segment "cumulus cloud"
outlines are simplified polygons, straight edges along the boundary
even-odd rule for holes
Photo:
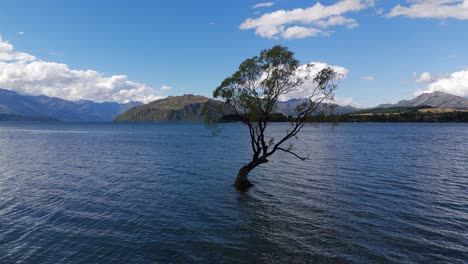
[[[52,97],[56,97],[68,100],[90,100],[99,102],[108,101],[112,101],[122,103],[133,101],[137,101],[146,103],[158,99],[162,98],[160,91],[152,88],[142,83],[129,80],[126,75],[120,75],[106,76],[102,73],[92,70],[76,70],[70,69],[67,65],[62,63],[41,61],[26,53],[16,52],[11,44],[5,41],[0,36],[0,87],[18,92],[22,94],[37,95],[41,94]],[[168,89],[166,88],[160,90],[163,91]]]
[[[365,76],[361,77],[361,80],[368,81],[374,81],[375,79],[375,77],[373,76]]]
[[[253,6],[252,8],[256,8],[269,7],[273,6],[275,4],[272,2],[263,2],[265,3],[260,3]]]
[[[430,74],[423,73],[421,76],[425,76],[420,80],[426,82],[430,82],[426,88],[417,90],[414,95],[418,95],[422,93],[431,93],[437,91],[445,92],[451,94],[464,97],[468,96],[468,70],[463,70],[461,71],[455,72],[449,75],[450,76],[443,77],[436,79]]]
[[[343,25],[349,28],[354,28],[358,26],[357,22],[353,19],[343,16],[345,14],[351,12],[357,12],[369,7],[374,6],[374,0],[341,0],[334,4],[325,6],[318,2],[314,5],[307,8],[299,8],[291,10],[278,10],[274,12],[264,14],[257,18],[250,18],[244,21],[240,26],[240,30],[255,30],[256,34],[262,37],[274,39],[285,38],[302,38],[320,35],[321,31],[315,27],[325,28],[333,26]]]
[[[33,56],[26,53],[18,52],[14,51],[13,46],[9,43],[5,41],[3,41],[1,34],[0,37],[0,61],[32,61],[37,59]]]
[[[405,6],[399,5],[395,6],[387,15],[387,17],[392,17],[403,16],[413,18],[425,18],[446,19],[448,18],[464,20],[468,19],[468,0],[408,0],[409,6]]]
[[[310,76],[312,77],[303,84],[292,92],[284,95],[280,97],[280,100],[284,101],[295,98],[305,98],[310,96],[313,92],[317,85],[312,79],[318,72],[328,67],[329,67],[338,73],[337,81],[342,80],[346,78],[349,73],[349,70],[343,67],[339,66],[331,65],[321,62],[311,62],[314,66],[311,71],[305,71],[307,65],[302,65],[298,70],[298,76],[300,76],[307,72]]]

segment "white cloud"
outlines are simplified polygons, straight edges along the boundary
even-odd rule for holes
[[[448,76],[439,78],[438,79],[434,79],[431,74],[427,75],[420,80],[428,80],[431,82],[426,88],[415,91],[415,95],[418,95],[422,93],[429,93],[437,91],[445,92],[451,94],[464,97],[468,96],[468,70],[463,70],[461,71],[455,72]],[[425,74],[424,72],[421,76]]]
[[[257,18],[250,18],[244,21],[240,26],[240,30],[248,30],[253,29],[257,35],[267,38],[276,39],[293,35],[296,39],[298,36],[307,37],[319,35],[311,33],[314,28],[308,27],[304,27],[304,25],[315,25],[321,27],[327,27],[341,25],[345,25],[349,28],[354,28],[359,24],[353,19],[344,17],[343,14],[351,12],[357,12],[374,5],[374,0],[341,0],[334,4],[326,6],[319,3],[307,8],[299,8],[291,10],[280,10],[273,12],[264,14]],[[290,34],[291,31],[300,31],[301,33]],[[308,35],[303,33],[308,31]]]
[[[330,65],[325,63],[319,62],[311,62],[314,66],[311,71],[305,71],[307,65],[303,65],[298,68],[297,76],[302,76],[306,74],[312,77],[302,85],[292,92],[284,95],[280,97],[280,100],[284,101],[295,98],[305,98],[310,96],[313,92],[317,85],[312,79],[318,72],[328,67],[329,67],[339,74],[337,80],[342,80],[346,78],[349,73],[349,70],[345,68],[340,66]]]
[[[375,79],[375,77],[373,76],[365,76],[361,77],[361,80],[368,81],[374,81]]]
[[[429,72],[424,72],[420,74],[419,74],[416,72],[414,72],[413,75],[414,81],[417,83],[426,83],[426,84],[435,82],[441,79],[447,78],[450,77],[450,74],[433,74]]]
[[[160,87],[160,91],[166,91],[174,89],[173,88],[173,87],[166,85],[164,85]]]
[[[260,3],[253,6],[252,8],[256,8],[269,7],[273,6],[275,4],[272,2],[263,2],[265,3]]]
[[[356,27],[359,25],[358,24],[354,19],[343,17],[345,16],[333,16],[329,18],[324,20],[320,20],[316,22],[314,22],[314,24],[320,27],[324,28],[341,25],[345,25],[347,27],[351,29]]]
[[[411,5],[405,6],[398,5],[393,8],[387,16],[387,17],[391,17],[402,16],[413,18],[426,18],[445,19],[449,18],[465,20],[468,19],[468,0],[411,0],[406,1]]]
[[[29,54],[14,51],[13,46],[0,38],[0,87],[18,92],[22,94],[35,95],[45,95],[70,100],[80,100],[82,99],[100,102],[105,101],[112,101],[122,103],[133,101],[148,102],[162,98],[160,91],[152,88],[142,83],[129,80],[126,75],[120,75],[106,76],[102,73],[92,70],[76,70],[70,69],[67,65],[62,63],[41,61]]]
[[[13,46],[7,42],[3,40],[1,34],[0,36],[0,61],[32,61],[36,59],[34,56],[25,53],[19,52],[14,51]]]
[[[427,72],[424,72],[418,76],[417,77],[415,80],[416,83],[429,83],[434,81],[433,76],[432,77],[431,73]]]
[[[282,32],[281,36],[286,39],[299,39],[307,37],[315,36],[322,33],[322,31],[314,28],[309,28],[297,26],[292,26],[294,27],[290,27]]]
[[[334,103],[341,106],[348,106],[359,107],[360,105],[354,101],[354,99],[352,97],[340,98],[335,97],[333,103]]]
[[[25,33],[21,31],[16,34],[20,35],[24,35]]]

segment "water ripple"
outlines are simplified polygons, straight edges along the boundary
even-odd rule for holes
[[[212,137],[202,124],[66,124],[0,123],[0,263],[255,263],[468,263],[468,126],[464,124],[346,124],[333,127],[307,127],[296,145],[298,152],[311,154],[312,160],[302,162],[282,154],[272,158],[268,164],[255,170],[250,177],[256,186],[246,194],[239,194],[230,186],[236,171],[250,157],[245,128],[237,124],[228,125],[220,136]],[[277,135],[285,130],[284,124],[275,124],[269,130]]]

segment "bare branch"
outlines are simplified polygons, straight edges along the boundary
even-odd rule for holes
[[[302,157],[295,153],[290,150],[284,149],[280,147],[277,148],[277,149],[284,152],[291,154],[297,158],[303,161],[307,160],[308,158],[309,160],[309,155],[306,157]]]

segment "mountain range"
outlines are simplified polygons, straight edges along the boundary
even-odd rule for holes
[[[194,122],[203,121],[202,109],[205,103],[221,103],[217,101],[203,96],[189,94],[181,96],[171,96],[145,104],[134,102],[123,104],[112,102],[98,103],[86,100],[76,101],[71,101],[42,95],[36,96],[22,95],[9,90],[0,89],[0,120],[22,120],[80,122],[144,122],[167,121],[189,121]],[[468,109],[468,99],[441,92],[422,94],[413,99],[400,101],[395,104],[384,104],[375,108],[410,107],[428,106],[440,108]],[[275,111],[286,116],[294,116],[296,106],[308,99],[292,99],[287,101],[279,101]],[[351,113],[361,110],[352,106],[344,106],[325,104],[318,111],[330,114],[344,114]]]
[[[11,90],[0,89],[0,112],[6,121],[10,118],[17,120],[56,120],[66,122],[110,122],[117,116],[130,108],[142,104],[137,102],[133,102],[125,104],[121,104],[113,102],[108,102],[98,103],[86,100],[76,101],[69,101],[58,98],[41,95],[37,96],[21,95]]]
[[[218,102],[206,97],[194,95],[184,95],[182,96],[171,96],[164,99],[154,101],[148,104],[134,107],[117,117],[114,121],[119,122],[144,122],[167,121],[202,121],[203,117],[201,111],[203,105],[209,102]],[[387,104],[378,106],[377,108],[408,107],[428,106],[440,108],[463,109],[468,109],[468,100],[464,98],[441,92],[435,92],[422,94],[411,100],[403,100],[395,104]],[[295,116],[295,107],[300,104],[308,100],[307,99],[293,99],[286,101],[278,101],[275,112],[280,113],[286,116]],[[324,112],[327,114],[333,114],[338,115],[356,112],[362,109],[351,106],[341,106],[337,105],[323,104],[317,112]]]
[[[468,108],[468,100],[462,97],[457,96],[442,92],[436,91],[432,93],[425,93],[421,94],[415,98],[410,100],[402,100],[394,104],[383,104],[376,107],[377,108],[402,107],[409,107],[428,106],[440,108],[464,109]]]
[[[203,106],[208,103],[220,103],[220,102],[203,96],[188,94],[180,96],[170,96],[164,99],[154,101],[148,104],[134,107],[117,117],[114,121],[119,122],[145,122],[168,121],[203,121],[204,119],[202,113]],[[278,101],[275,112],[280,113],[286,116],[295,115],[295,107],[300,104],[308,100],[306,99],[293,99],[286,101]],[[333,108],[325,107],[330,105],[324,104],[319,111],[323,110],[329,113],[333,112],[337,114],[350,113],[359,109],[349,106],[342,106],[334,105]]]

